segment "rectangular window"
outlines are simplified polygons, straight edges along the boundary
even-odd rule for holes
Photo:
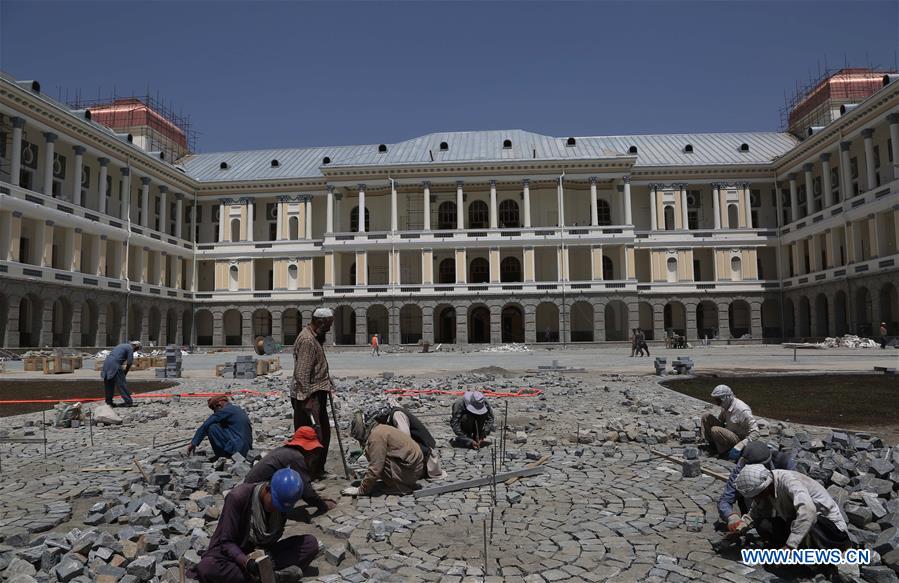
[[[752,210],[751,211],[751,215],[752,227],[755,228],[759,228],[759,224],[758,211],[754,209]]]
[[[750,192],[750,206],[756,208],[761,207],[761,191],[758,189],[751,189]]]
[[[695,230],[699,229],[699,218],[697,210],[688,210],[688,228],[691,230]]]
[[[272,241],[276,240],[277,230],[277,224],[275,223],[269,223],[269,235],[268,240]]]
[[[822,177],[814,177],[813,180],[813,191],[816,198],[821,195],[822,191]]]
[[[33,184],[33,172],[25,168],[20,169],[20,187],[28,190],[32,190]]]
[[[887,145],[888,161],[890,162],[894,162],[893,158],[892,141],[893,140],[889,139],[887,141]]]
[[[880,154],[879,145],[874,145],[873,150],[873,154],[874,164],[875,168],[880,168]]]
[[[850,173],[852,189],[852,195],[855,196],[859,194],[858,173],[859,175],[858,162],[857,156],[850,159]]]
[[[831,181],[831,185],[834,203],[839,202],[840,198],[840,186],[839,173],[838,168],[831,168],[830,171]]]
[[[7,159],[7,148],[6,141],[8,137],[7,133],[0,131],[0,158]]]

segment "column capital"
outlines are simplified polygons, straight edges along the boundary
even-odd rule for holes
[[[274,198],[276,198],[276,202],[281,203],[288,202],[288,201],[290,197],[286,195],[278,195]]]
[[[790,182],[794,182],[797,180],[797,176],[795,172],[794,172],[787,174],[787,177]]]
[[[253,201],[254,200],[250,197],[242,197],[237,200],[241,204],[248,205],[252,203]]]
[[[529,187],[530,178],[525,178],[521,180],[524,187]]]
[[[12,117],[11,120],[14,129],[20,129],[24,128],[25,124],[25,119],[20,117]]]
[[[719,190],[721,187],[721,183],[717,182],[713,182],[712,181],[711,186],[714,190]]]
[[[142,186],[149,186],[151,182],[151,179],[148,177],[141,177],[140,179]]]
[[[334,199],[337,201],[341,201],[343,197],[343,194],[339,192],[335,192],[334,195]]]
[[[23,215],[24,214],[20,211],[17,210],[12,212],[12,216],[15,218],[21,218]]]
[[[335,186],[331,185],[327,185],[326,188],[327,192],[331,194],[333,194],[335,190]]]
[[[810,172],[813,170],[814,166],[812,163],[804,163],[802,167],[804,172]]]
[[[43,135],[45,139],[46,143],[53,143],[58,139],[58,135],[52,132],[43,132]]]
[[[358,186],[358,190],[364,192],[366,188],[366,184],[364,183],[359,183]]]
[[[77,145],[75,146],[74,147],[74,152],[76,156],[83,156],[87,149],[83,146]]]
[[[624,184],[629,184],[630,182],[630,176],[628,175],[626,175],[621,177],[621,179]]]
[[[81,234],[83,231],[83,229],[79,227],[76,227],[74,230],[75,233],[77,234]]]
[[[309,194],[307,194],[302,197],[303,201],[307,203],[311,203],[313,196]]]
[[[97,159],[101,167],[106,167],[109,165],[110,161],[107,157],[101,157]]]
[[[168,191],[168,187],[164,185],[160,185],[158,188],[160,194],[166,194]]]
[[[425,188],[430,188],[431,184],[431,182],[426,180],[424,181],[422,181],[421,185]]]
[[[100,234],[100,239],[106,241],[104,240],[108,240],[108,236],[104,234],[102,234],[101,236]]]
[[[841,141],[839,145],[840,145],[840,150],[848,152],[850,149],[851,145],[851,141]]]
[[[889,124],[899,124],[899,113],[889,113],[886,118]]]
[[[174,196],[177,201],[182,201],[185,197],[185,195],[183,193],[179,192],[173,192]]]
[[[457,190],[463,188],[464,184],[464,181],[462,180],[457,180],[456,183]]]
[[[492,179],[489,181],[491,188],[495,188],[497,183],[496,179]]]
[[[130,168],[126,167],[123,167],[121,170],[121,174],[123,177],[126,176],[130,176],[131,172]]]
[[[597,177],[595,176],[590,176],[589,179],[590,184],[593,186],[595,186],[597,181]]]
[[[821,154],[820,153],[819,160],[822,162],[829,162],[829,161],[831,157],[831,153],[830,152],[826,152]]]
[[[47,219],[46,221],[45,219],[45,225],[48,226],[54,226],[55,224],[56,223],[52,220]]]
[[[749,188],[751,187],[751,183],[747,181],[748,182],[742,182],[741,185],[744,188]]]
[[[874,132],[874,128],[866,128],[861,131],[862,138],[867,139],[871,139],[873,136]]]

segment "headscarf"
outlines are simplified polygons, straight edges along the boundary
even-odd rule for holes
[[[360,410],[355,412],[351,424],[351,436],[363,445],[366,443],[372,427],[377,423],[373,423],[370,425],[365,422],[365,418],[363,412]]]
[[[211,397],[207,400],[207,405],[211,410],[215,411],[216,407],[219,403],[223,401],[227,402],[229,398],[225,395],[219,395]]]
[[[722,384],[715,387],[710,396],[721,400],[721,407],[728,410],[733,402],[734,396],[732,389],[726,385]]]
[[[744,467],[738,476],[735,485],[738,492],[746,498],[753,498],[759,495],[770,485],[773,480],[773,475],[771,471],[759,464],[752,464]]]

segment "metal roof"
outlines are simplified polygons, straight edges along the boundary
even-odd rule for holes
[[[636,167],[645,167],[767,164],[784,154],[800,142],[789,133],[765,132],[576,137],[574,146],[567,146],[568,138],[558,138],[521,130],[491,130],[481,131],[433,133],[393,144],[385,144],[387,152],[380,152],[378,144],[353,146],[314,147],[194,154],[178,162],[188,175],[202,182],[321,178],[324,157],[330,157],[330,167],[377,166],[504,161],[602,159],[629,156],[630,146],[637,146]],[[744,143],[749,145],[748,152],[739,150]],[[688,144],[693,146],[693,153],[685,153]],[[271,160],[278,160],[279,166],[272,167]],[[504,140],[509,140],[512,146],[504,147]],[[220,168],[222,162],[228,164],[226,169]]]

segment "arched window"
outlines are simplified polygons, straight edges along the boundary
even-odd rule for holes
[[[488,283],[489,281],[489,262],[483,258],[476,258],[471,261],[469,268],[469,275],[468,282],[473,284]]]
[[[500,228],[519,228],[520,226],[519,204],[514,200],[508,199],[501,202],[498,209],[499,215],[499,224]]]
[[[599,199],[597,202],[598,224],[602,226],[612,225],[611,218],[611,209],[609,204],[606,200]]]
[[[456,228],[457,216],[457,208],[455,203],[451,201],[445,201],[438,206],[438,230],[447,230]]]
[[[602,261],[602,271],[604,280],[614,280],[614,266],[613,262],[611,258],[603,254]]]
[[[438,272],[438,283],[443,284],[450,284],[455,283],[456,279],[455,266],[455,260],[451,258],[447,258],[440,261]]]
[[[296,290],[298,287],[298,268],[296,264],[292,264],[288,266],[288,290]]]
[[[289,236],[290,240],[299,240],[299,220],[297,216],[291,216],[289,220]]]
[[[666,267],[666,278],[667,282],[677,282],[678,279],[677,274],[677,259],[673,257],[667,258]]]
[[[664,230],[675,230],[674,207],[671,205],[666,205],[664,208]]]
[[[515,257],[507,257],[500,263],[500,276],[501,282],[521,282],[522,280],[521,262]]]
[[[489,221],[489,210],[487,204],[483,201],[477,200],[470,203],[468,210],[469,228],[474,229],[487,228]]]
[[[742,281],[742,275],[741,258],[735,256],[731,258],[731,279],[734,281]]]
[[[228,287],[229,291],[237,291],[238,289],[239,273],[238,266],[232,265],[229,269],[229,280]]]
[[[231,220],[231,241],[234,242],[240,241],[240,220],[236,218]]]
[[[350,222],[350,232],[357,232],[359,225],[359,207],[357,206],[352,209],[351,213]],[[370,209],[366,207],[365,212],[365,230],[366,232],[370,231]]]
[[[732,229],[739,228],[739,215],[738,206],[735,204],[730,204],[727,209],[728,221],[728,227]]]

